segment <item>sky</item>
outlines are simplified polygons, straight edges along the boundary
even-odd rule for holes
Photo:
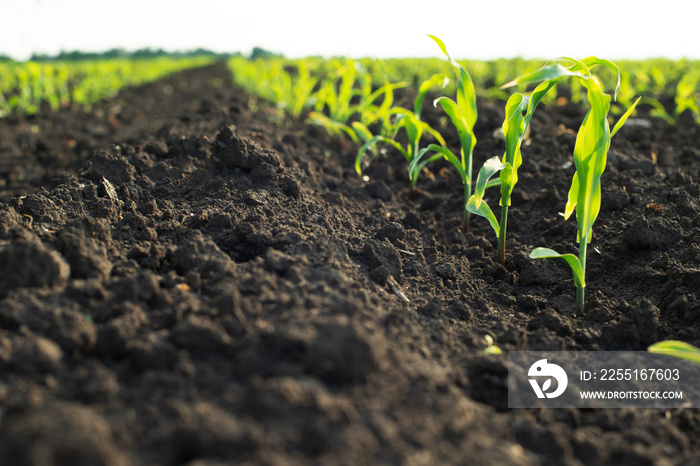
[[[633,3],[628,0],[587,0],[579,2],[536,0],[529,2],[510,0],[414,1],[355,0],[348,2],[309,0],[248,0],[244,1],[206,0],[0,0],[0,53],[22,60],[34,53],[56,54],[62,50],[102,51],[114,48],[133,50],[148,47],[172,51],[205,48],[220,52],[240,52],[247,54],[256,46],[291,57],[301,57],[310,55],[389,58],[412,57],[441,57],[441,51],[425,34],[434,34],[443,40],[452,56],[462,59],[487,59],[520,57],[549,59],[561,56],[580,58],[591,55],[612,59],[634,59],[656,57],[700,59],[700,43],[695,32],[700,14],[700,2],[681,0]]]

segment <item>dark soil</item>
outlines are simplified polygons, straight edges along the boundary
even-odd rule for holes
[[[417,183],[424,194],[408,198],[405,161],[391,152],[370,164],[365,182],[353,170],[355,148],[302,124],[276,123],[273,110],[250,110],[248,97],[232,85],[224,64],[178,74],[157,83],[126,91],[86,113],[74,108],[0,120],[0,465],[293,465],[316,464],[492,465],[567,464],[691,465],[700,463],[700,415],[696,409],[660,410],[609,409],[507,410],[507,355],[484,355],[487,334],[504,350],[644,350],[653,342],[673,338],[700,345],[700,136],[690,118],[673,127],[652,119],[650,128],[628,123],[614,138],[603,183],[603,204],[588,257],[586,313],[576,317],[571,273],[561,261],[532,261],[526,256],[534,246],[548,246],[566,253],[577,251],[575,221],[561,218],[573,170],[571,152],[584,109],[574,106],[541,107],[536,114],[510,212],[506,267],[495,263],[495,236],[484,218],[472,218],[470,233],[461,233],[461,188],[455,171],[437,164]],[[503,142],[492,136],[502,122],[503,106],[479,102],[475,173],[486,158],[503,153]],[[440,127],[441,113],[430,109],[426,118]],[[458,142],[448,125],[442,131]]]

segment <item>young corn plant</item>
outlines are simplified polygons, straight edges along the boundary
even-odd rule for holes
[[[306,123],[323,127],[329,134],[338,137],[344,133],[357,145],[372,138],[369,127],[379,125],[381,134],[385,135],[390,122],[395,90],[407,86],[405,82],[391,83],[384,74],[383,85],[373,91],[372,76],[361,63],[353,60],[331,62],[336,68],[322,80],[318,90],[314,95],[314,111],[310,112]],[[381,104],[377,103],[381,97]]]
[[[422,163],[414,163],[418,155],[422,151],[420,147],[421,139],[426,132],[438,141],[441,147],[446,144],[442,135],[421,119],[422,105],[428,91],[434,86],[447,83],[447,78],[443,75],[437,74],[432,76],[420,85],[418,94],[414,102],[413,111],[400,107],[394,107],[389,110],[390,114],[397,116],[390,136],[380,134],[369,138],[359,149],[355,162],[355,167],[358,174],[362,175],[362,162],[367,151],[372,149],[379,143],[389,144],[402,154],[409,165],[409,194],[413,194],[418,177],[428,161]],[[407,141],[405,147],[395,139],[402,128],[405,132]],[[364,135],[370,134],[366,127],[355,125],[355,130],[367,130]]]
[[[443,158],[447,160],[455,167],[459,174],[464,188],[464,205],[472,194],[472,154],[477,141],[473,128],[477,118],[476,94],[473,82],[468,72],[450,56],[443,41],[432,35],[427,35],[433,39],[447,57],[450,64],[458,70],[459,76],[457,90],[456,101],[446,97],[440,97],[434,101],[434,106],[440,104],[458,131],[460,142],[460,158],[444,145],[431,144],[417,153],[415,158],[410,162],[409,173],[416,173],[426,165],[436,160]],[[469,211],[463,210],[462,230],[466,233],[469,227]],[[424,160],[425,155],[437,152],[437,153]],[[493,183],[488,186],[494,186],[498,183]]]
[[[676,119],[686,110],[690,110],[696,122],[700,124],[700,85],[700,71],[695,69],[683,75],[676,87],[676,94],[674,99],[676,106],[674,113]]]
[[[391,136],[395,134],[396,130],[394,122],[397,108],[394,104],[394,90],[409,86],[408,82],[404,81],[391,84],[390,75],[386,68],[386,62],[377,59],[369,63],[375,72],[366,71],[365,75],[367,79],[356,110],[359,121],[368,131],[364,134],[369,134],[370,138],[364,138],[365,142],[371,138],[370,127],[378,134],[385,136]],[[422,104],[422,96],[429,89],[420,88],[414,111],[420,120],[420,100]],[[382,86],[372,93],[372,82],[378,82],[377,75],[381,74]],[[436,77],[435,76],[422,85],[430,87],[438,83],[432,82]],[[383,96],[381,104],[377,105],[375,102],[379,96]],[[360,128],[356,124],[354,129]]]
[[[385,132],[384,128],[388,127],[390,118],[392,114],[392,107],[394,99],[394,90],[404,87],[406,83],[390,83],[386,80],[384,85],[374,91],[364,95],[357,105],[350,106],[342,121],[332,114],[326,114],[320,111],[310,112],[306,123],[323,127],[330,135],[339,136],[344,133],[356,144],[360,145],[360,139],[366,142],[373,137],[369,129],[370,124],[380,123],[381,132]],[[382,103],[378,105],[374,103],[383,95]],[[350,121],[351,117],[358,117],[359,121]]]
[[[649,111],[649,116],[660,119],[666,122],[669,126],[673,126],[677,124],[677,120],[672,113],[667,110],[664,106],[657,98],[648,96],[643,96],[641,103],[651,106],[651,108]]]
[[[304,111],[312,103],[312,94],[319,79],[312,74],[313,64],[307,60],[301,60],[297,62],[296,72],[293,74],[286,70],[281,70],[278,83],[280,96],[279,104],[281,104],[283,109],[292,116],[295,120],[299,119]]]
[[[638,103],[639,99],[634,102],[620,119],[611,132],[608,121],[608,115],[610,110],[611,96],[604,92],[603,85],[597,76],[591,73],[590,68],[600,65],[607,66],[617,74],[617,84],[614,95],[616,98],[620,83],[620,72],[618,67],[611,61],[594,57],[589,57],[579,61],[571,58],[564,58],[554,65],[546,66],[539,71],[518,78],[507,85],[557,79],[570,75],[578,78],[587,91],[587,99],[591,107],[585,116],[577,135],[573,155],[576,169],[569,192],[564,215],[567,220],[575,211],[578,227],[577,240],[579,244],[579,256],[570,253],[562,254],[548,248],[537,247],[530,254],[530,258],[560,258],[565,260],[572,269],[576,291],[576,307],[579,315],[584,312],[586,259],[587,247],[592,237],[592,227],[599,213],[601,204],[601,177],[605,169],[608,151],[612,138],[623,125]],[[570,63],[566,68],[560,63]]]
[[[355,111],[352,104],[353,99],[358,93],[367,88],[370,78],[359,63],[353,60],[333,62],[336,69],[330,73],[321,81],[319,90],[315,94],[314,110],[329,116],[332,121],[347,123]]]
[[[524,96],[518,93],[513,94],[507,101],[505,109],[506,114],[502,127],[506,145],[505,153],[500,161],[497,156],[487,160],[479,172],[474,191],[466,204],[466,211],[486,218],[498,237],[498,259],[501,264],[505,264],[505,249],[508,211],[511,201],[511,197],[513,189],[518,180],[517,171],[522,162],[521,145],[535,110],[537,106],[550,89],[556,84],[556,80],[547,80],[537,86],[530,96]],[[500,202],[501,210],[500,223],[483,198],[490,178],[500,171],[501,198]]]

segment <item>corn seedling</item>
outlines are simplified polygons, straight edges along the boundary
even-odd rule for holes
[[[518,93],[513,94],[507,101],[505,109],[505,119],[502,126],[502,130],[505,138],[506,148],[503,158],[493,157],[486,162],[478,174],[474,192],[466,204],[466,211],[486,218],[498,237],[498,259],[501,264],[505,264],[505,250],[508,208],[511,204],[511,197],[513,189],[518,180],[517,171],[522,162],[521,145],[532,117],[537,106],[545,95],[555,84],[557,80],[548,80],[538,85],[531,95],[526,97]],[[491,177],[500,171],[501,198],[500,200],[501,210],[500,224],[489,206],[483,199],[484,194]]]
[[[670,113],[658,99],[654,97],[644,96],[641,101],[642,104],[646,104],[652,107],[649,111],[649,116],[660,119],[664,121],[671,126],[675,125],[677,122],[676,118]]]
[[[389,133],[392,128],[390,121],[394,96],[394,90],[405,86],[405,83],[392,83],[386,82],[378,89],[363,96],[357,105],[348,106],[348,111],[342,114],[342,122],[338,115],[334,117],[332,113],[328,115],[319,111],[310,112],[306,123],[324,127],[329,134],[337,136],[344,132],[355,144],[359,144],[361,139],[366,142],[373,137],[369,129],[370,125],[379,124],[381,134]],[[374,102],[383,95],[382,103],[378,106]],[[351,117],[358,117],[359,121],[349,121]]]
[[[336,70],[323,79],[315,96],[314,111],[327,115],[333,122],[347,123],[355,112],[352,103],[355,96],[362,92],[371,93],[371,78],[360,64],[352,59],[345,62],[336,62]]]
[[[537,248],[530,253],[530,258],[562,258],[568,263],[572,270],[577,291],[576,296],[577,313],[582,314],[584,309],[586,257],[587,247],[592,237],[592,228],[600,210],[601,200],[601,184],[600,179],[606,166],[607,154],[612,138],[622,126],[634,109],[639,99],[627,110],[611,131],[607,120],[610,109],[611,96],[605,93],[600,79],[591,73],[590,68],[599,65],[607,66],[617,74],[617,83],[614,94],[615,98],[620,87],[619,68],[612,61],[589,57],[580,61],[569,58],[560,59],[558,63],[544,67],[539,71],[520,77],[507,85],[552,80],[557,80],[567,76],[578,77],[586,90],[590,108],[585,116],[577,135],[573,155],[576,169],[569,192],[564,215],[567,220],[575,210],[578,227],[577,240],[579,244],[579,253],[578,257],[573,254],[561,254],[549,248]],[[565,68],[561,63],[572,63]]]
[[[311,104],[313,91],[319,79],[311,75],[310,69],[311,65],[306,61],[299,61],[297,68],[296,76],[292,76],[290,72],[282,74],[287,78],[282,81],[282,87],[280,91],[284,96],[286,109],[293,119],[299,119],[306,108]]]
[[[681,78],[676,87],[675,104],[676,104],[675,117],[677,118],[686,110],[690,110],[696,122],[700,124],[700,103],[699,98],[700,96],[698,86],[700,82],[700,70],[696,69],[687,73]]]
[[[368,127],[379,125],[379,133],[386,136],[391,130],[391,111],[394,99],[394,91],[407,85],[406,83],[390,83],[384,73],[383,85],[373,91],[373,77],[361,63],[350,59],[344,62],[334,61],[335,70],[328,74],[321,82],[318,90],[314,95],[314,111],[310,112],[306,123],[323,127],[328,133],[337,137],[344,133],[358,146],[361,140],[365,142],[373,137]],[[377,104],[381,97],[381,104]]]
[[[233,72],[234,78],[243,88],[252,93],[272,102],[276,105],[278,117],[282,117],[286,114],[298,120],[305,111],[313,105],[314,91],[318,83],[319,79],[314,72],[319,65],[316,61],[308,60],[259,59],[249,60],[238,56],[229,61],[229,66]]]
[[[494,340],[491,336],[487,334],[488,335],[484,335],[484,339],[486,342],[487,346],[482,350],[483,354],[502,354],[503,352],[499,347],[494,344]]]
[[[464,201],[465,205],[471,195],[472,185],[472,154],[477,141],[473,129],[477,116],[476,97],[475,88],[468,72],[456,61],[450,56],[443,41],[432,35],[427,35],[436,42],[452,66],[457,69],[459,76],[457,87],[456,101],[444,96],[434,100],[434,106],[440,104],[458,131],[461,146],[459,158],[448,148],[444,144],[440,146],[433,144],[419,151],[409,167],[409,173],[418,173],[425,165],[441,158],[448,160],[458,171],[464,188]],[[469,213],[464,209],[462,227],[464,232],[468,232],[469,220]],[[433,152],[438,152],[425,160],[425,156]]]
[[[358,174],[362,174],[362,162],[366,152],[381,142],[393,147],[403,155],[409,165],[409,192],[413,193],[419,174],[429,161],[420,162],[418,155],[422,151],[420,144],[424,133],[428,133],[438,141],[441,147],[446,144],[442,136],[425,122],[421,120],[422,105],[428,91],[433,87],[447,82],[445,75],[434,75],[420,85],[418,94],[414,102],[414,111],[399,107],[390,108],[389,113],[396,116],[396,122],[393,126],[393,135],[390,137],[382,134],[371,137],[359,148],[355,163],[355,167]],[[396,140],[398,131],[403,128],[405,132],[407,141],[405,146]],[[356,129],[360,128],[356,124]]]

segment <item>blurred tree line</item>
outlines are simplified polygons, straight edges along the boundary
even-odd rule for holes
[[[156,49],[148,48],[144,48],[133,51],[129,51],[119,48],[115,48],[103,52],[67,51],[62,51],[56,55],[40,54],[36,53],[31,56],[30,61],[44,62],[47,61],[66,61],[93,60],[123,58],[145,59],[166,56],[175,57],[211,56],[223,60],[237,56],[243,56],[242,52],[228,53],[215,52],[204,48],[199,48],[187,51],[166,51],[161,48]],[[248,58],[252,59],[282,57],[282,55],[274,53],[259,47],[254,47]],[[0,60],[10,58],[0,54]]]

